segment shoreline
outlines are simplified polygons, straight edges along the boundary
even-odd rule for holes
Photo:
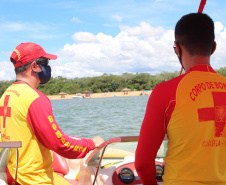
[[[116,92],[100,93],[94,93],[89,95],[91,96],[86,97],[85,94],[79,94],[80,96],[84,96],[84,98],[98,98],[115,97],[121,97],[134,96],[138,96],[144,94],[144,96],[150,95],[151,93],[151,91],[146,92],[144,91],[129,91],[128,93],[126,92],[127,93],[121,92]],[[68,94],[66,95],[52,95],[46,96],[51,100],[56,100],[69,99],[73,99],[73,96],[79,95],[77,94]]]

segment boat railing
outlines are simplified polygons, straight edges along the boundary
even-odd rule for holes
[[[93,184],[94,185],[96,180],[97,176],[100,166],[105,150],[108,145],[113,143],[120,142],[129,142],[138,141],[139,136],[126,136],[124,137],[118,137],[110,139],[102,143],[99,147],[99,149],[102,149],[103,148],[102,152],[100,156],[99,162],[97,168],[94,179]]]
[[[6,168],[9,160],[11,156],[11,155],[15,153],[16,157],[15,176],[15,181],[16,183],[18,167],[19,154],[18,147],[19,149],[22,145],[22,142],[20,141],[10,141],[8,142],[0,142],[1,153],[0,154],[0,185],[4,185],[7,184],[7,179]]]

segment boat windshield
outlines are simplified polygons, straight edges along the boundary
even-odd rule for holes
[[[103,156],[100,167],[101,166],[103,168],[107,167],[112,164],[115,164],[121,162],[125,160],[130,161],[134,161],[135,157],[135,152],[137,147],[138,141],[133,141],[131,142],[117,142],[109,144],[108,145],[105,150]],[[167,149],[167,144],[168,140],[166,139],[164,139],[158,151],[156,159],[158,160],[162,160],[165,157]],[[97,158],[96,159],[96,163],[100,158],[101,154],[103,150],[103,148],[102,148],[99,153]]]

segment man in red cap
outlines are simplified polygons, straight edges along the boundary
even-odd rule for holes
[[[72,138],[64,134],[55,120],[53,114],[50,100],[41,92],[37,88],[39,84],[48,82],[51,77],[51,69],[48,64],[50,59],[57,60],[57,55],[47,54],[40,45],[30,42],[28,43],[22,43],[15,48],[10,58],[11,62],[14,64],[16,75],[16,80],[4,93],[0,100],[0,108],[2,118],[0,119],[1,139],[3,141],[22,141],[22,146],[19,150],[20,155],[19,159],[17,179],[17,184],[29,185],[32,184],[69,184],[68,182],[58,175],[54,173],[52,167],[53,159],[51,150],[64,157],[72,159],[84,157],[88,152],[103,142],[103,138],[97,137],[91,139],[77,138]],[[12,156],[9,161],[7,167],[7,178],[9,184],[13,184],[15,171],[15,156]]]

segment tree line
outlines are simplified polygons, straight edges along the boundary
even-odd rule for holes
[[[177,71],[172,73],[168,72],[163,72],[159,74],[153,75],[149,73],[138,73],[134,74],[130,73],[125,73],[121,75],[114,75],[105,73],[101,76],[95,77],[90,77],[78,78],[68,79],[61,76],[56,77],[52,77],[47,84],[40,84],[38,88],[40,91],[47,95],[56,95],[61,92],[64,92],[70,94],[83,93],[83,91],[88,90],[93,93],[112,92],[119,92],[124,88],[128,88],[132,90],[152,90],[157,84],[174,78],[178,76],[179,72]],[[11,81],[0,81],[0,95],[1,97],[7,87],[15,81]],[[214,70],[218,73],[226,77],[226,66],[218,70]]]

